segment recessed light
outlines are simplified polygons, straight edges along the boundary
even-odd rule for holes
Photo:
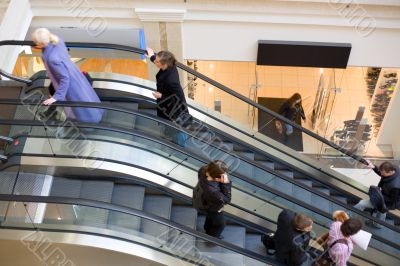
[[[213,69],[215,67],[214,64],[210,64],[210,68]]]

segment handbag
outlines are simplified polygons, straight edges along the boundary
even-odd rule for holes
[[[261,241],[265,247],[268,255],[274,255],[275,253],[275,246],[274,233],[269,233],[261,236]]]
[[[387,212],[387,208],[380,188],[376,186],[370,186],[368,194],[371,202],[375,209],[382,213],[383,213]]]
[[[347,240],[342,238],[343,239],[338,239],[331,244],[328,249],[326,249],[320,257],[316,259],[316,260],[313,265],[316,266],[334,266],[335,264],[332,260],[329,255],[329,251],[335,244],[339,243],[346,244],[347,248],[348,246]]]

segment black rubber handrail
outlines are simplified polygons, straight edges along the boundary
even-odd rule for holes
[[[28,84],[28,85],[32,83],[32,81],[28,79],[22,78],[9,73],[1,69],[0,70],[0,76],[3,76],[15,81],[16,81]]]
[[[329,146],[354,159],[366,165],[368,165],[367,161],[363,158],[333,143],[326,139],[303,127],[299,125],[279,114],[274,112],[263,106],[251,100],[229,88],[218,82],[198,72],[183,64],[178,62],[177,67],[203,80],[227,93],[256,108],[262,111],[267,113],[276,118],[283,121],[288,124],[312,137]],[[122,45],[102,43],[93,43],[71,42],[66,42],[66,47],[83,48],[97,48],[115,50],[131,52],[139,54],[145,54],[145,50],[133,47]],[[36,46],[32,41],[26,41],[6,40],[4,41],[0,41],[0,46],[7,45],[25,45]]]
[[[273,263],[273,265],[280,265],[276,262],[267,257],[218,239],[201,232],[195,230],[167,219],[139,210],[109,203],[98,201],[76,198],[59,197],[49,196],[14,195],[4,194],[0,194],[0,201],[28,202],[56,204],[73,205],[78,205],[118,212],[142,218],[174,229],[181,232],[203,240],[210,243],[217,245],[226,249],[250,258],[267,263]]]
[[[297,205],[310,210],[315,213],[327,218],[330,220],[331,214],[323,211],[310,204],[304,203],[306,202],[301,202],[297,199],[291,196],[285,194],[273,188],[271,188],[266,185],[260,183],[247,177],[234,175],[238,178],[256,187],[267,191],[296,204]],[[96,124],[77,122],[74,124],[80,128],[91,128],[100,129],[122,133],[130,135],[133,135],[133,131],[115,127],[111,128],[105,126]],[[400,232],[400,229],[390,224],[370,216],[366,217],[366,214],[361,211],[350,206],[346,206],[343,202],[341,205],[359,215],[372,220],[384,226],[389,229],[398,233]],[[15,125],[43,126],[43,123],[40,121],[24,120],[0,120],[0,124]],[[378,235],[372,235],[375,239],[390,246],[400,249],[400,245],[387,240],[383,238]],[[156,142],[163,143],[170,148],[177,150],[177,148],[161,140],[157,140]],[[54,127],[60,126],[64,124],[61,122],[56,122],[47,126]],[[107,161],[124,164],[128,163],[111,160],[108,159]],[[144,136],[148,139],[153,139],[154,137]],[[193,155],[188,155],[185,151],[184,154],[188,156],[193,157]],[[65,125],[67,128],[73,125]],[[48,155],[48,157],[53,157],[53,155]],[[267,200],[259,198],[262,200],[268,202]],[[88,159],[97,159],[95,158],[85,158]],[[188,186],[185,184],[181,183],[181,185]],[[76,156],[72,156],[71,158],[76,158]],[[175,181],[179,183],[179,181]]]

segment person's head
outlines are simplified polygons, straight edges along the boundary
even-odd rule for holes
[[[58,44],[59,40],[59,38],[55,35],[50,32],[47,28],[37,28],[32,34],[32,41],[36,44],[38,48],[42,48],[47,47],[49,43],[56,44]]]
[[[391,176],[395,173],[395,169],[394,165],[390,162],[384,162],[379,166],[379,170],[382,176],[384,177]]]
[[[351,218],[343,222],[340,228],[341,231],[344,237],[348,237],[353,235],[357,233],[361,230],[362,226],[362,224],[360,220],[358,219]]]
[[[210,162],[207,166],[206,171],[211,178],[214,179],[220,179],[222,175],[226,174],[228,168],[225,162],[218,160],[217,160]]]
[[[175,55],[168,51],[161,51],[156,54],[156,59],[155,57],[154,63],[156,66],[157,67],[163,70],[167,69],[168,67],[175,66],[176,62]]]
[[[298,93],[294,93],[288,100],[290,106],[292,106],[296,105],[301,104],[302,100],[301,95]]]
[[[339,221],[343,223],[345,221],[349,219],[349,217],[347,213],[341,210],[336,210],[338,211],[333,212],[332,217],[334,221]]]
[[[292,222],[292,224],[293,228],[299,231],[306,232],[310,232],[312,229],[313,222],[311,218],[303,214],[296,214]]]

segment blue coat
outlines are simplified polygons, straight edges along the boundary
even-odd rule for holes
[[[60,39],[59,43],[56,45],[49,43],[48,47],[43,48],[42,58],[46,67],[49,76],[56,91],[52,97],[58,101],[94,102],[100,103],[100,100],[93,88],[78,68],[71,60],[64,42]],[[74,118],[79,121],[97,123],[101,120],[104,110],[95,108],[69,108],[73,113],[69,112],[67,107],[66,113],[69,118]]]

